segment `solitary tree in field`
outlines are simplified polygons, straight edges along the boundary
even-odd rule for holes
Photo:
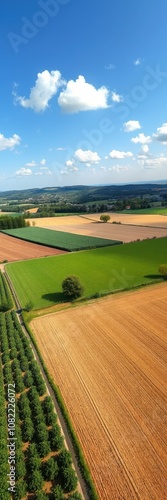
[[[161,275],[165,278],[167,278],[167,264],[162,264],[160,265],[158,270]]]
[[[100,216],[100,220],[104,222],[105,223],[106,223],[110,220],[110,216],[107,214],[103,214]]]
[[[65,296],[68,300],[73,300],[82,296],[83,292],[83,287],[81,283],[80,282],[78,277],[74,275],[71,275],[69,276],[63,280],[62,285],[63,292]]]

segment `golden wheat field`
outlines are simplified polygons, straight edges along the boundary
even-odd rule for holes
[[[124,213],[126,214],[120,213],[110,213],[110,219],[109,223],[112,223],[113,221],[120,222],[123,224],[142,225],[146,226],[161,227],[167,227],[167,216],[150,214],[130,214]],[[94,214],[86,215],[83,217],[89,218],[89,217],[93,220],[98,221],[100,217],[101,214]]]
[[[95,301],[83,306],[72,308],[35,319],[30,323],[44,360],[55,382],[59,386],[91,471],[99,496],[100,500],[138,500],[165,500],[166,496],[167,458],[165,442],[166,383],[167,379],[165,336],[167,332],[167,284],[163,283],[132,292],[122,293]]]
[[[111,216],[111,220],[109,223],[105,224],[99,221],[100,214],[91,215],[92,219],[84,217],[78,216],[71,216],[43,218],[31,219],[31,224],[35,221],[36,226],[70,233],[103,238],[122,241],[125,243],[137,240],[138,239],[143,240],[147,238],[159,237],[163,237],[167,236],[167,223],[166,221],[166,226],[160,226],[156,227],[148,226],[143,224],[143,226],[132,224],[134,223],[111,224],[113,216]],[[114,215],[114,220],[116,220],[116,215]],[[141,217],[147,217],[146,215]],[[167,218],[163,217],[167,221]]]

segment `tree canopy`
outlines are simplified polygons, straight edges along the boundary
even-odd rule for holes
[[[100,216],[100,220],[105,223],[106,223],[110,220],[110,216],[107,214],[103,214]]]
[[[66,298],[69,300],[74,300],[77,298],[81,297],[83,293],[83,287],[78,277],[74,275],[70,275],[65,278],[62,283],[62,287],[65,298]]]

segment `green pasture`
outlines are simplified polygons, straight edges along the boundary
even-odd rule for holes
[[[158,268],[160,264],[167,262],[167,238],[161,238],[103,248],[32,260],[13,263],[6,265],[6,269],[13,283],[23,308],[27,303],[32,300],[34,309],[47,307],[64,300],[62,294],[61,285],[62,281],[67,275],[72,274],[78,275],[85,289],[84,294],[85,298],[89,297],[97,293],[102,295],[117,290],[131,288],[139,285],[146,284],[157,281],[162,278],[158,274]]]
[[[85,236],[47,229],[36,227],[24,227],[26,228],[11,229],[3,231],[4,233],[17,238],[36,243],[69,251],[75,251],[90,248],[96,248],[116,244],[120,244],[120,241],[115,241],[107,239]]]
[[[17,217],[23,215],[22,213],[18,212],[2,212],[4,213],[0,212],[0,217]]]
[[[118,214],[122,213],[123,214],[136,214],[143,215],[145,214],[150,215],[148,214],[157,215],[162,215],[167,216],[167,207],[165,208],[152,207],[152,208],[145,209],[141,209],[131,210],[132,209],[117,212]]]

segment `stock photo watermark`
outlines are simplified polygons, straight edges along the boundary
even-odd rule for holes
[[[7,412],[8,436],[8,444],[7,444],[9,455],[8,460],[9,468],[9,472],[7,475],[8,478],[7,481],[9,485],[8,490],[12,493],[16,492],[15,491],[15,485],[16,481],[15,477],[16,453],[16,446],[15,427],[15,384],[9,384],[8,387],[8,391]]]
[[[146,100],[150,92],[155,91],[164,81],[167,77],[167,71],[161,70],[159,63],[154,67],[147,65],[145,68],[146,72],[140,84],[133,87],[129,94],[124,96],[124,102],[117,107],[112,107],[111,109],[113,114],[119,116],[120,120],[126,120],[130,115],[131,111],[136,110],[139,105]],[[83,138],[77,145],[75,149],[84,148],[88,149],[102,145],[105,136],[112,134],[116,130],[116,126],[110,118],[105,117],[99,121],[98,127],[90,130],[84,129],[82,131]],[[66,159],[71,158],[74,154],[74,150],[69,146],[65,149],[67,150]]]
[[[22,45],[25,45],[37,35],[40,29],[44,27],[48,24],[49,20],[55,17],[59,13],[61,6],[67,5],[72,0],[39,0],[38,5],[40,9],[34,13],[32,19],[27,19],[29,18],[23,16],[21,19],[22,25],[20,33],[9,32],[7,36],[10,43],[15,53],[18,54],[20,49]]]

